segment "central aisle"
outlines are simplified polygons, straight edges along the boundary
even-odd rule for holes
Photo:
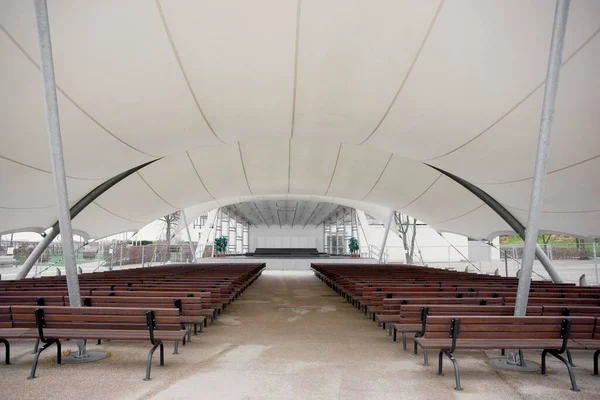
[[[548,387],[548,378],[533,374],[505,377],[488,367],[483,354],[476,353],[464,358],[460,367],[469,372],[464,377],[465,392],[453,391],[454,383],[450,366],[446,366],[449,375],[436,377],[435,366],[423,366],[421,357],[413,357],[391,342],[386,333],[331,290],[309,271],[265,271],[261,277],[236,301],[229,307],[215,324],[193,340],[193,347],[203,354],[203,359],[186,368],[186,376],[158,392],[148,393],[143,397],[157,400],[174,399],[345,399],[430,399],[480,398],[483,394],[486,399],[529,398],[525,388],[539,389],[554,390],[553,394],[570,396],[570,391]],[[431,358],[434,365],[437,358],[434,354]],[[536,385],[538,379],[544,380],[540,386]]]

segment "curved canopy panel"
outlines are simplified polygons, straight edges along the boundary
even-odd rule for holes
[[[137,165],[161,158],[108,190],[73,220],[74,228],[94,238],[138,228],[158,216],[194,205],[203,210],[254,199],[314,199],[364,208],[380,208],[384,220],[388,208],[405,211],[438,229],[483,238],[511,230],[501,218],[464,188],[427,165],[432,165],[474,183],[501,203],[522,222],[526,222],[555,4],[545,1],[364,1],[354,0],[304,1],[255,0],[251,2],[182,0],[78,1],[48,0],[70,202],[74,204],[102,182]],[[600,143],[596,127],[600,126],[600,1],[574,0],[570,12],[554,126],[541,230],[585,236],[600,236],[600,184],[598,178]],[[45,229],[56,221],[33,5],[29,1],[8,0],[0,2],[0,232]]]

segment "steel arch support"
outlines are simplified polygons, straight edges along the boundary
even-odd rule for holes
[[[503,206],[496,200],[486,192],[469,182],[451,173],[429,164],[426,164],[459,184],[476,196],[492,209],[498,215],[525,241],[525,228],[523,224]],[[547,256],[538,244],[535,250],[535,255],[546,270],[554,283],[562,283],[563,281],[554,268],[551,261]]]
[[[108,190],[127,177],[160,159],[155,159],[130,169],[111,178],[99,185],[87,194],[70,209],[70,218],[73,219],[91,203]],[[60,232],[58,220],[44,236],[43,240],[39,243],[27,259],[20,269],[16,277],[19,280],[25,278],[37,260]]]

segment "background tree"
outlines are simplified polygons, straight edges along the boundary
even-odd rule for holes
[[[394,218],[400,238],[402,239],[407,264],[412,264],[414,259],[414,255],[416,235],[417,231],[416,232],[417,221],[416,219],[405,214],[398,212],[394,212]]]
[[[580,238],[576,238],[576,248],[578,249],[579,257],[580,260],[588,260],[589,258],[587,251],[585,240]]]
[[[159,221],[164,222],[166,226],[166,234],[167,254],[171,253],[170,252],[170,245],[172,236],[171,232],[173,227],[177,224],[180,218],[180,213],[181,212],[177,211],[173,213],[166,215],[159,219]]]

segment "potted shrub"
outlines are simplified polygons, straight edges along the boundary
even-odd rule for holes
[[[224,257],[227,247],[228,242],[228,238],[223,236],[218,238],[217,237],[214,241],[215,255],[217,257]]]
[[[359,249],[359,245],[357,239],[353,237],[352,236],[349,240],[348,245],[352,258],[357,257],[355,258],[360,257]]]

